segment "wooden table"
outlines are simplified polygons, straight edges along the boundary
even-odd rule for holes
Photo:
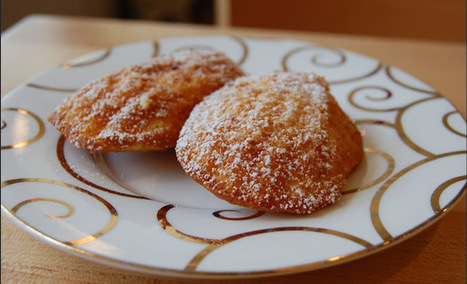
[[[67,60],[92,51],[125,43],[173,36],[226,34],[251,37],[284,38],[314,41],[324,45],[347,49],[376,58],[387,64],[401,68],[431,85],[451,101],[464,117],[466,116],[466,44],[456,43],[403,40],[382,38],[279,31],[223,28],[150,22],[58,17],[37,15],[26,18],[2,34],[1,65],[1,91],[2,97],[29,78]],[[336,283],[348,282],[365,283],[393,283],[397,282],[436,283],[466,283],[466,196],[464,195],[456,206],[439,222],[417,235],[391,248],[362,259],[317,271],[277,277],[251,280],[251,283],[306,283],[314,281]],[[153,276],[114,268],[88,261],[61,251],[39,241],[18,228],[2,214],[1,229],[1,282],[45,281],[50,282],[136,282],[177,283],[178,280],[163,279]]]

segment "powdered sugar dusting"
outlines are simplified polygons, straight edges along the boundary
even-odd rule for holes
[[[334,99],[329,93],[329,87],[324,79],[312,73],[284,72],[275,72],[240,78],[207,97],[196,106],[182,129],[176,148],[178,159],[187,173],[218,196],[233,203],[263,210],[308,213],[337,201],[347,172],[339,173],[341,169],[338,163],[342,162],[339,146],[343,141],[336,140],[336,131],[331,128],[331,117],[338,107]],[[340,110],[338,117],[346,127],[354,127],[346,116]]]
[[[227,82],[243,74],[240,68],[222,53],[209,51],[185,50],[160,56],[139,64],[123,68],[114,73],[94,81],[85,86],[56,109],[49,119],[67,138],[73,144],[94,151],[149,150],[154,150],[174,147],[180,130],[191,110],[202,98],[221,87]]]

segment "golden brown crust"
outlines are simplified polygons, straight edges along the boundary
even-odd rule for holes
[[[339,198],[347,176],[361,161],[363,156],[361,135],[358,130],[329,93],[329,87],[324,79],[311,73],[275,72],[240,78],[208,96],[193,109],[181,132],[176,148],[177,158],[188,175],[217,196],[233,204],[265,211],[299,213],[309,213],[336,202]]]
[[[109,152],[162,150],[175,147],[180,130],[193,107],[205,96],[220,88],[227,82],[243,75],[241,69],[222,53],[217,52],[188,50],[160,56],[143,63],[124,68],[114,73],[92,82],[81,89],[59,106],[49,117],[49,121],[74,145],[93,151]]]

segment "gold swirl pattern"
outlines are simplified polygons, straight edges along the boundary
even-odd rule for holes
[[[56,87],[44,86],[39,84],[33,83],[29,82],[31,83],[27,83],[26,86],[33,88],[50,91],[61,92],[69,92],[73,93],[77,91],[79,89],[75,88],[62,88]]]
[[[366,99],[373,101],[384,101],[390,99],[393,95],[391,91],[383,87],[379,86],[363,86],[355,89],[351,91],[348,97],[348,100],[351,105],[359,109],[367,111],[376,112],[388,112],[395,111],[400,109],[399,107],[395,108],[378,109],[366,107],[358,104],[355,100],[355,96],[359,93],[363,91],[371,90],[375,90],[382,91],[385,95],[382,97],[373,97],[369,95],[366,93],[365,95]]]
[[[243,38],[236,36],[231,36],[231,38],[235,40],[241,46],[243,51],[242,56],[237,62],[237,64],[242,65],[248,56],[249,52],[248,46],[244,40],[243,39]]]
[[[443,116],[442,121],[443,123],[446,128],[453,133],[465,138],[467,135],[466,133],[462,133],[458,131],[451,126],[449,122],[449,117],[454,114],[458,114],[458,112],[456,111],[452,111],[447,113]]]
[[[212,213],[213,215],[214,216],[220,219],[232,221],[240,221],[253,219],[261,216],[266,212],[262,211],[257,211],[256,213],[249,216],[241,217],[235,217],[237,218],[224,216],[223,217],[222,213],[227,212],[241,212],[241,210],[220,210]]]
[[[103,50],[103,52],[100,56],[96,57],[92,54],[82,57],[74,59],[73,62],[59,64],[59,68],[64,70],[67,69],[86,66],[92,65],[101,62],[105,59],[109,57],[112,52],[111,48]],[[69,92],[73,93],[79,90],[76,88],[66,88],[46,86],[40,84],[28,82],[26,86],[33,88],[45,90],[49,91],[64,92]],[[153,50],[152,57],[156,57],[159,53],[159,45],[158,41],[153,41]]]
[[[32,112],[24,109],[18,108],[2,108],[1,111],[14,111],[24,115],[27,115],[31,117],[35,120],[38,125],[39,130],[38,131],[38,132],[35,136],[30,139],[26,141],[16,143],[9,145],[3,145],[1,146],[1,150],[24,147],[33,143],[39,140],[44,135],[45,131],[45,127],[43,122],[40,117],[35,114]],[[6,122],[2,121],[2,125],[1,129],[3,130],[7,125]]]
[[[325,51],[329,53],[334,56],[337,60],[334,62],[323,62],[322,58],[328,54],[319,53],[311,57],[310,62],[315,65],[320,67],[331,68],[338,67],[343,65],[347,62],[347,58],[345,53],[341,50],[323,46],[317,45],[307,45],[293,49],[285,54],[281,62],[282,68],[284,71],[288,71],[291,69],[287,63],[289,61],[290,57],[300,52],[308,50],[320,50]],[[383,67],[383,63],[378,62],[375,68],[362,75],[350,78],[343,79],[337,80],[328,80],[329,84],[332,85],[347,83],[356,81],[371,77],[379,72]]]
[[[398,110],[396,117],[396,122],[393,124],[385,121],[379,120],[359,120],[355,122],[359,124],[364,123],[379,124],[394,128],[396,131],[402,142],[416,152],[428,157],[434,157],[434,154],[422,148],[411,140],[405,132],[402,123],[402,117],[405,111],[417,104],[436,98],[426,98],[414,102],[407,105],[398,109],[392,109],[394,110]],[[375,110],[359,106],[355,103],[353,103],[353,99],[350,98],[352,94],[349,96],[349,100],[355,107],[366,110],[371,111],[375,111]]]
[[[374,75],[380,71],[383,67],[383,63],[379,62],[373,70],[371,70],[367,73],[357,77],[346,79],[339,80],[333,81],[329,81],[329,85],[333,85],[340,84],[348,83],[358,81],[363,79],[368,78]]]
[[[389,189],[392,184],[404,175],[410,171],[420,166],[437,159],[450,156],[457,155],[467,154],[467,151],[456,151],[442,154],[435,156],[428,157],[409,166],[400,171],[394,175],[383,184],[378,190],[374,196],[371,202],[370,208],[371,218],[372,223],[377,232],[385,243],[389,243],[394,240],[393,236],[388,232],[383,224],[379,215],[379,209],[380,203],[385,192]]]
[[[11,212],[15,215],[18,210],[18,209],[25,205],[33,202],[44,201],[54,202],[60,204],[64,206],[68,209],[68,212],[64,215],[57,215],[47,214],[47,217],[54,218],[65,218],[71,216],[74,212],[74,208],[69,204],[63,201],[57,199],[49,198],[33,198],[35,199],[30,199],[23,201],[16,205],[11,209]]]
[[[333,81],[329,81],[329,84],[332,85],[347,83],[361,80],[367,78],[368,78],[376,74],[382,69],[384,63],[378,62],[377,66],[372,70],[371,70],[367,73],[360,76],[359,76],[352,78],[337,80]]]
[[[175,49],[173,50],[176,51],[180,51],[193,49],[200,50],[206,50],[215,51],[216,49],[211,46],[207,45],[202,45],[198,44],[196,45],[192,45],[182,46]]]
[[[231,38],[237,42],[241,47],[242,51],[242,55],[238,61],[236,63],[240,65],[243,64],[246,59],[248,55],[249,51],[248,47],[246,43],[242,38],[235,36],[231,36]],[[214,51],[216,50],[222,52],[224,52],[206,44],[191,44],[193,45],[188,45],[179,47],[173,50],[176,51],[191,49],[210,50]]]
[[[84,66],[91,65],[102,61],[106,58],[111,54],[111,50],[109,47],[108,49],[104,49],[102,54],[96,57],[93,53],[90,54],[76,59],[71,62],[67,63],[63,63],[59,65],[61,69],[66,69]]]
[[[381,120],[365,119],[360,119],[362,120],[357,120],[356,119],[355,124],[359,125],[360,124],[367,124],[382,125],[390,127],[395,127],[395,125],[386,121]]]
[[[430,97],[413,102],[399,109],[396,116],[395,125],[388,122],[375,120],[364,120],[356,121],[357,124],[366,123],[379,124],[390,127],[393,127],[402,141],[414,151],[427,157],[427,158],[404,169],[395,175],[393,176],[382,185],[373,198],[370,208],[372,224],[378,233],[386,243],[391,243],[394,239],[390,233],[386,230],[379,217],[379,204],[384,193],[395,181],[408,172],[421,165],[439,158],[451,155],[460,154],[465,152],[459,152],[447,153],[439,155],[436,155],[422,148],[411,140],[405,132],[402,125],[402,117],[406,110],[418,104],[437,98],[438,97]],[[433,210],[437,213],[441,213],[441,211],[436,203],[441,193],[449,184],[440,186],[433,194],[431,199]],[[447,128],[450,129],[447,122],[447,117],[452,114],[448,112],[443,118],[444,123]],[[352,101],[350,97],[349,95],[349,101]],[[388,94],[386,98],[390,97]]]
[[[432,153],[424,149],[412,141],[408,136],[404,130],[402,123],[402,117],[407,110],[412,107],[418,104],[434,99],[436,99],[436,97],[429,97],[431,98],[427,98],[416,101],[400,109],[400,110],[397,114],[396,119],[395,126],[394,126],[401,140],[408,146],[415,151],[427,157],[435,157],[435,154]]]
[[[415,87],[402,82],[400,80],[396,79],[391,70],[392,67],[390,66],[386,66],[385,69],[386,74],[388,78],[392,80],[394,83],[398,84],[398,85],[411,90],[419,92],[436,96],[440,96],[440,94],[436,91],[427,90]]]
[[[1,182],[1,188],[11,185],[24,182],[32,182],[53,184],[76,190],[85,194],[99,201],[106,207],[110,214],[110,219],[104,228],[95,234],[87,236],[83,238],[67,242],[63,242],[63,244],[68,245],[77,245],[93,241],[109,231],[114,228],[118,221],[118,214],[116,209],[107,201],[101,197],[95,194],[80,187],[70,184],[59,181],[42,178],[20,178],[16,179],[12,179]],[[14,216],[16,211],[22,206],[30,203],[36,201],[43,200],[45,199],[36,199],[32,200],[27,200],[20,203],[15,206],[11,210],[5,209]],[[65,215],[64,217],[70,216],[73,212]],[[64,202],[59,201],[59,203],[64,204]],[[47,201],[56,201],[52,199]]]
[[[75,171],[73,169],[69,164],[65,156],[64,150],[64,146],[66,141],[65,136],[61,135],[58,140],[56,148],[56,154],[59,161],[64,170],[73,177],[81,182],[82,182],[97,189],[108,193],[115,194],[121,196],[140,199],[147,199],[146,197],[118,192],[99,185],[87,179],[86,179]],[[107,174],[110,179],[115,180],[111,178],[114,175],[109,175],[105,170],[101,164],[94,154],[94,160],[103,173]]]
[[[290,227],[278,227],[266,229],[251,231],[246,232],[235,235],[230,236],[226,238],[219,240],[221,244],[210,244],[196,255],[192,258],[185,268],[185,271],[194,271],[199,265],[205,257],[215,250],[222,246],[245,237],[269,233],[288,231],[316,232],[327,234],[342,238],[347,240],[352,241],[362,246],[367,249],[374,247],[372,244],[362,239],[352,235],[338,231],[329,229],[309,227],[293,226]],[[341,259],[341,257],[334,257],[327,260],[327,262],[332,262]]]
[[[401,140],[409,147],[416,152],[428,157],[434,157],[434,154],[424,149],[420,146],[413,142],[408,136],[404,130],[402,122],[402,117],[407,110],[416,105],[430,100],[437,99],[437,97],[431,97],[418,100],[407,105],[399,108],[377,109],[372,109],[358,105],[354,100],[355,94],[360,91],[370,87],[361,87],[356,89],[351,92],[348,99],[351,104],[357,108],[368,111],[377,112],[398,111],[396,117],[396,121],[394,125],[390,124],[391,123],[381,121],[384,125],[394,127],[398,134]],[[372,88],[376,88],[387,93],[385,98],[390,98],[390,91],[384,88],[380,87],[373,86]],[[446,122],[444,122],[445,126],[452,131],[456,131]],[[444,116],[443,120],[447,120],[446,116],[450,115],[448,114]]]
[[[467,179],[467,176],[460,176],[446,181],[439,186],[437,188],[432,194],[431,199],[431,205],[433,210],[436,214],[447,211],[447,207],[449,207],[449,204],[442,209],[440,205],[440,197],[443,192],[451,185],[457,182]],[[465,183],[461,191],[465,190],[466,189],[466,185]]]
[[[364,152],[368,154],[375,154],[380,156],[385,159],[387,163],[387,167],[384,173],[373,181],[356,188],[354,188],[341,191],[343,195],[348,194],[354,193],[370,188],[379,183],[385,180],[391,175],[394,170],[395,166],[395,162],[393,158],[388,154],[380,150],[372,148],[364,148]]]
[[[320,58],[322,58],[327,55],[323,53],[319,53],[311,57],[310,62],[321,67],[336,67],[344,64],[347,59],[345,54],[341,51],[337,49],[330,48],[318,45],[308,45],[306,46],[298,47],[286,53],[282,60],[282,67],[284,71],[289,71],[290,67],[287,64],[287,62],[291,56],[297,53],[307,50],[319,50],[328,52],[333,55],[334,55],[337,60],[331,63],[327,62],[320,62]]]
[[[220,240],[204,238],[194,236],[186,234],[185,234],[174,228],[171,224],[167,219],[167,214],[169,210],[175,207],[175,206],[170,204],[161,208],[157,213],[157,218],[158,222],[162,229],[166,231],[168,233],[173,236],[184,240],[187,241],[198,243],[211,244],[219,245],[222,241]]]
[[[155,40],[155,42],[154,40],[152,44],[153,46],[153,52],[152,57],[157,57],[159,54],[160,50],[160,46],[159,41]]]
[[[286,231],[294,231],[317,232],[331,235],[352,241],[366,248],[372,248],[372,244],[362,239],[352,235],[334,230],[321,228],[296,226],[286,227],[277,227],[246,232],[234,235],[221,239],[211,239],[198,237],[186,234],[174,228],[167,219],[167,212],[176,206],[170,205],[166,205],[157,212],[157,220],[162,229],[173,236],[187,241],[208,244],[206,248],[202,250],[192,258],[185,268],[185,271],[194,271],[205,257],[214,250],[224,245],[245,237],[268,233]],[[327,261],[334,261],[341,258],[333,258]]]

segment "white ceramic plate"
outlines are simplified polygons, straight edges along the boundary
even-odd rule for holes
[[[72,253],[97,261],[128,269],[178,277],[248,277],[282,274],[316,269],[365,256],[399,242],[429,226],[445,214],[465,191],[466,171],[466,123],[453,106],[434,89],[403,71],[359,54],[300,41],[255,39],[221,36],[173,38],[124,45],[86,55],[65,63],[32,79],[2,99],[1,124],[1,199],[3,212],[21,227],[43,241]],[[160,54],[183,48],[208,48],[223,51],[250,73],[254,73],[279,69],[313,71],[323,75],[330,81],[332,92],[342,107],[362,131],[366,156],[364,161],[350,177],[343,198],[335,205],[309,216],[299,216],[258,212],[231,205],[215,197],[189,179],[177,163],[174,152],[91,154],[70,145],[46,120],[49,113],[66,97],[89,81],[127,65],[139,62]]]

